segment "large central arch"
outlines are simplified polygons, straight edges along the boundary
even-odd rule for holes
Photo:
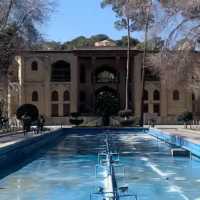
[[[116,83],[118,82],[118,78],[117,71],[113,68],[109,66],[105,65],[102,66],[97,68],[95,72],[95,82],[98,83]]]
[[[71,80],[71,68],[70,63],[67,62],[62,60],[60,60],[52,64],[51,69],[51,81],[54,82],[70,82]]]
[[[117,90],[114,89],[110,87],[106,86],[100,88],[95,91],[95,110],[98,111],[98,109],[108,109],[108,111],[111,115],[117,114],[120,109],[120,98],[118,93]],[[109,106],[105,108],[102,107],[105,106]],[[110,109],[111,107],[111,110],[109,110]],[[110,108],[109,107],[110,105]]]

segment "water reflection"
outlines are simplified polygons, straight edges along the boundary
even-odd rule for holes
[[[0,200],[7,200],[14,199],[25,200],[84,200],[89,199],[89,192],[96,191],[97,187],[103,184],[101,179],[96,179],[94,169],[97,162],[97,153],[104,149],[105,137],[101,134],[96,135],[92,134],[84,135],[75,134],[73,135],[68,135],[57,145],[49,149],[43,149],[28,161],[19,166],[15,166],[13,173],[7,176],[1,172],[3,178],[0,182]],[[170,146],[162,142],[156,140],[150,136],[142,133],[132,134],[122,133],[112,134],[112,141],[113,151],[120,151],[121,162],[125,167],[125,176],[119,176],[118,179],[119,186],[129,185],[129,192],[137,194],[140,200],[160,200],[161,197],[164,200],[192,200],[200,198],[200,163],[199,159],[195,159],[191,160],[187,158],[172,158],[170,155]]]

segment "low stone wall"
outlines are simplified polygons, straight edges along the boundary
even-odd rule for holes
[[[69,121],[70,117],[48,117],[50,118],[46,118],[45,126],[56,126],[67,125],[71,125],[71,123]],[[84,121],[82,125],[85,126],[100,126],[102,124],[101,121],[101,117],[93,116],[81,116],[81,117]]]
[[[174,134],[170,134],[165,131],[160,130],[156,129],[151,129],[147,132],[151,135],[167,143],[183,148],[189,151],[193,154],[197,156],[198,157],[200,157],[200,144],[196,144],[191,141],[188,140],[181,136],[179,136]]]
[[[64,128],[65,134],[94,134],[103,133],[101,134],[110,133],[116,133],[120,132],[133,133],[138,132],[136,133],[141,132],[146,132],[150,129],[146,128],[142,128],[136,127],[137,128],[132,127],[116,128],[97,127],[93,128],[94,127],[88,128],[76,127],[74,128]]]
[[[51,142],[54,142],[60,138],[64,133],[63,129],[56,129],[58,130],[50,131],[50,132],[39,135],[36,135],[32,137],[23,139],[24,140],[14,142],[4,147],[0,148],[0,169],[1,169],[5,168],[14,163],[22,161],[29,157],[32,153],[34,153],[39,149],[44,146],[48,144],[51,144]]]

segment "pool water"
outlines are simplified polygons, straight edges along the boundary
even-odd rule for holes
[[[95,166],[98,160],[97,154],[105,149],[105,136],[101,133],[88,135],[74,134],[68,135],[57,145],[49,150],[44,149],[39,152],[39,157],[16,171],[0,180],[0,200],[85,200],[90,199],[90,193],[96,192],[98,187],[103,185],[103,178],[95,175]],[[119,132],[116,134],[110,134],[110,138],[112,149],[120,153],[120,163],[124,166],[116,169],[116,177],[118,186],[129,186],[129,193],[137,194],[139,200],[200,200],[200,160],[194,157],[192,159],[186,158],[172,158],[170,154],[170,146],[144,133],[129,133]],[[120,168],[124,168],[125,174],[120,172],[124,171]],[[128,200],[127,197],[122,199]]]

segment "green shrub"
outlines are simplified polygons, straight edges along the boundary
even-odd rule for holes
[[[120,104],[119,97],[111,91],[108,90],[107,92],[106,90],[99,93],[96,98],[96,105],[95,103],[96,114],[102,117],[103,126],[108,126],[110,122],[110,117],[117,114],[120,108]]]
[[[134,120],[132,119],[124,119],[126,118],[120,120],[120,122],[121,126],[126,127],[133,126],[134,124]]]
[[[70,114],[72,118],[79,118],[77,117],[81,116],[79,112],[74,112]]]
[[[39,114],[38,110],[36,106],[31,104],[25,104],[21,105],[17,110],[16,113],[17,119],[22,120],[22,118],[24,115],[28,115],[31,119],[32,122],[37,120],[39,115]]]
[[[83,119],[74,119],[72,118],[69,120],[71,124],[78,126],[83,123]]]
[[[182,114],[178,116],[177,120],[181,122],[187,123],[193,120],[193,113],[191,112],[186,112],[182,113]]]
[[[76,112],[72,112],[74,113],[71,113],[71,118],[69,120],[71,124],[78,126],[83,123],[84,120],[80,118],[78,117],[80,117],[80,113]]]

